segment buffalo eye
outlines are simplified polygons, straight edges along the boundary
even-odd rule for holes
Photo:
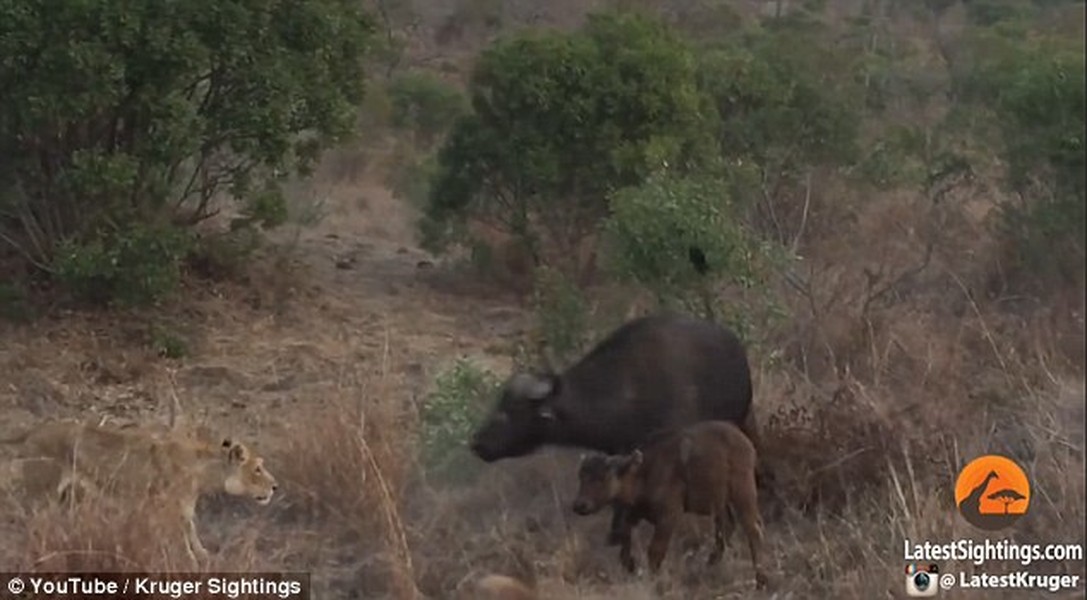
[[[537,413],[540,418],[547,420],[557,420],[557,414],[555,410],[552,406],[545,405],[538,408]]]

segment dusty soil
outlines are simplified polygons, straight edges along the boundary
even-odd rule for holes
[[[508,297],[495,297],[455,285],[455,276],[443,271],[443,264],[414,245],[410,213],[378,185],[344,185],[330,196],[329,215],[310,229],[277,232],[246,283],[192,281],[177,299],[158,309],[126,313],[64,314],[27,326],[2,325],[0,352],[0,434],[34,417],[90,414],[132,418],[157,413],[169,398],[168,377],[172,372],[184,409],[244,428],[257,424],[257,415],[296,403],[321,402],[320,390],[344,363],[380,370],[383,364],[409,384],[402,391],[405,401],[417,396],[434,371],[456,356],[470,354],[500,369],[505,362],[497,356],[503,342],[518,334],[520,309]],[[150,342],[155,331],[166,331],[184,341],[186,356],[179,360],[157,357]]]
[[[286,452],[282,439],[291,435],[292,424],[333,398],[341,399],[346,388],[363,402],[383,402],[413,408],[440,369],[464,354],[500,372],[508,368],[508,349],[522,328],[521,308],[508,296],[465,285],[451,268],[416,247],[411,213],[383,187],[365,182],[348,182],[324,187],[326,216],[314,226],[275,232],[267,249],[242,281],[189,280],[177,297],[157,308],[131,312],[113,311],[56,314],[30,325],[0,324],[0,439],[39,419],[52,417],[111,418],[124,421],[165,419],[172,394],[176,394],[187,418],[213,423],[221,430],[252,439],[255,446],[271,456]],[[164,334],[183,343],[185,356],[177,359],[158,356],[155,341]],[[227,524],[215,517],[225,509],[254,513],[235,502],[214,502],[205,523]],[[366,387],[382,380],[379,399],[368,394]],[[313,567],[316,555],[290,562]],[[288,480],[283,497],[290,506],[291,485]],[[209,548],[226,542],[212,535]],[[272,528],[288,530],[286,522]]]

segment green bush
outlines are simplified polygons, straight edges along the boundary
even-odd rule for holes
[[[680,294],[696,287],[707,278],[726,280],[749,287],[755,282],[758,245],[736,216],[727,184],[714,179],[658,176],[640,186],[621,189],[612,196],[612,213],[604,227],[612,270],[623,279],[635,281],[665,296]],[[705,257],[708,270],[704,276],[697,271],[690,258],[691,248],[698,248]]]
[[[417,160],[410,160],[394,169],[390,178],[389,185],[394,196],[409,203],[412,207],[425,210],[427,201],[437,169],[437,159],[433,154],[429,154]]]
[[[542,344],[547,353],[544,359],[558,361],[564,364],[577,355],[584,347],[589,334],[590,319],[589,306],[583,293],[577,286],[561,273],[553,269],[544,267],[537,270],[535,282],[533,304],[538,343]],[[561,365],[551,365],[556,369]]]
[[[462,358],[457,360],[451,367],[438,375],[435,382],[435,389],[425,397],[421,410],[421,460],[428,473],[437,478],[449,481],[457,481],[471,476],[478,465],[468,450],[468,441],[471,434],[493,402],[499,389],[500,381],[493,373],[476,365],[470,360]]]
[[[860,96],[849,73],[852,67],[851,60],[826,44],[819,29],[784,24],[775,29],[754,31],[746,35],[727,38],[699,56],[699,86],[709,98],[720,119],[717,135],[720,150],[725,158],[754,161],[768,182],[796,176],[809,166],[824,164],[851,164],[856,157],[861,107],[855,98]]]
[[[174,276],[176,265],[156,261],[181,259],[171,242],[183,236],[160,222],[183,229],[220,211],[219,198],[237,200],[246,214],[246,225],[272,227],[282,222],[284,212],[280,184],[289,171],[307,173],[321,150],[352,131],[363,92],[362,64],[372,26],[357,2],[342,0],[252,3],[234,0],[178,2],[88,0],[74,3],[0,2],[0,197],[0,241],[38,268],[76,286],[79,296],[101,298],[115,290],[133,298],[155,296]],[[170,238],[158,248],[147,236],[160,234]]]
[[[181,335],[170,329],[162,326],[154,325],[150,328],[149,337],[149,342],[154,352],[159,356],[164,358],[175,359],[183,358],[189,354],[188,344],[185,339]]]
[[[16,282],[0,282],[0,320],[15,322],[26,322],[31,320],[36,313],[25,289]]]
[[[1070,42],[1055,37],[1035,36],[1023,39],[996,32],[983,32],[977,36],[974,58],[960,85],[966,99],[985,111],[999,138],[998,152],[1006,167],[1008,188],[1016,194],[1002,206],[1000,229],[1013,244],[1015,265],[1032,278],[1059,278],[1082,282],[1087,230],[1087,154],[1084,139],[1086,105],[1083,38]]]
[[[123,305],[138,305],[155,301],[174,291],[179,281],[181,262],[192,248],[192,237],[184,230],[172,227],[148,227],[134,224],[131,228],[98,237],[86,242],[64,242],[58,248],[54,265],[55,277],[79,299],[93,303],[106,303],[114,300]]]
[[[466,97],[455,87],[430,74],[422,72],[409,72],[393,79],[387,88],[392,110],[391,119],[394,126],[412,131],[423,145],[428,146],[453,125],[456,120],[468,112],[469,108]]]
[[[692,53],[678,35],[661,23],[638,15],[592,14],[584,28],[573,33],[532,32],[501,39],[483,52],[473,73],[469,89],[473,112],[459,119],[439,151],[437,170],[424,223],[433,249],[452,239],[458,222],[475,217],[522,238],[536,248],[543,239],[568,248],[593,230],[607,212],[607,193],[615,187],[636,184],[667,163],[678,169],[707,157],[700,98],[695,85]]]
[[[247,227],[219,233],[214,233],[201,237],[193,246],[187,258],[187,263],[196,274],[212,279],[219,279],[237,277],[241,275],[253,255],[262,246],[262,239],[258,232]]]
[[[778,311],[764,280],[773,262],[783,260],[783,251],[760,240],[737,218],[731,191],[735,185],[717,178],[656,176],[640,186],[619,190],[612,198],[613,213],[604,226],[607,262],[610,271],[623,280],[634,282],[653,292],[664,307],[695,314],[728,324],[746,337],[754,326],[774,317]],[[705,263],[702,272],[696,268],[692,252],[700,252]],[[721,292],[726,287],[735,291],[727,302]]]

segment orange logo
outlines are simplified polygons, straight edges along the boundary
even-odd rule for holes
[[[971,524],[980,529],[995,531],[1009,527],[1027,513],[1030,500],[1030,484],[1024,470],[1010,459],[997,455],[986,455],[974,459],[960,471],[955,486],[955,499],[961,515]]]

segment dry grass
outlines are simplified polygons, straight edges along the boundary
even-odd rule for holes
[[[546,598],[904,598],[902,540],[1002,539],[1084,543],[1084,400],[1081,365],[1068,349],[1083,343],[1082,325],[1066,320],[1056,299],[1046,312],[1009,313],[998,300],[969,292],[984,273],[943,257],[878,303],[870,303],[863,261],[841,248],[822,248],[817,259],[834,268],[814,269],[807,296],[790,291],[794,319],[768,336],[773,354],[755,355],[756,401],[773,488],[760,497],[766,523],[769,591],[755,593],[743,536],[734,536],[721,567],[708,570],[706,524],[693,517],[683,526],[660,578],[623,573],[615,549],[603,545],[609,518],[572,515],[576,451],[555,450],[483,467],[470,483],[440,485],[423,473],[417,459],[418,401],[449,357],[466,353],[502,366],[528,320],[500,297],[471,297],[430,286],[396,243],[362,249],[354,270],[334,267],[349,239],[322,236],[318,228],[297,242],[297,272],[306,276],[292,279],[268,264],[253,270],[249,281],[193,285],[176,303],[145,313],[72,315],[2,332],[0,402],[5,418],[1,430],[48,415],[157,419],[168,396],[166,369],[173,371],[184,410],[247,436],[281,483],[271,507],[252,507],[230,497],[201,502],[198,526],[217,571],[312,571],[315,598],[470,598],[474,583],[490,572],[518,577]],[[0,570],[189,570],[168,528],[152,510],[129,510],[102,499],[68,508],[0,494]],[[951,488],[957,468],[974,455],[994,451],[1012,456],[1028,469],[1034,492],[1031,514],[1008,533],[988,536],[969,527],[954,513]],[[184,334],[191,354],[180,361],[156,357],[145,332],[161,322]],[[272,284],[296,289],[279,307],[250,301],[251,294]],[[893,278],[917,259],[901,239],[884,270]],[[594,322],[611,324],[625,309],[600,300]],[[997,572],[1015,569],[1011,564],[978,566],[942,564],[946,571]],[[1034,571],[1085,574],[1082,563],[1031,566]],[[865,240],[897,235],[873,215]],[[647,529],[641,529],[635,544],[644,553]],[[1082,294],[1061,301],[1075,308]],[[1024,597],[1011,591],[985,597]]]
[[[756,356],[758,405],[766,448],[763,458],[775,474],[773,493],[763,495],[770,591],[754,593],[745,546],[734,537],[722,567],[708,570],[703,563],[709,542],[697,517],[685,525],[659,578],[626,575],[619,566],[615,549],[603,546],[608,517],[574,517],[570,510],[576,452],[557,450],[485,467],[470,484],[427,484],[416,461],[414,396],[424,390],[430,362],[416,368],[423,352],[446,355],[468,343],[480,353],[489,339],[419,331],[441,323],[451,333],[459,320],[437,319],[418,307],[412,321],[390,321],[397,313],[342,320],[344,327],[331,331],[320,322],[340,319],[359,307],[332,297],[324,308],[293,304],[290,321],[270,321],[228,297],[193,299],[206,321],[192,325],[195,357],[177,373],[180,398],[199,418],[221,419],[250,435],[282,487],[272,507],[252,508],[230,498],[213,498],[201,504],[198,525],[218,571],[312,570],[317,597],[469,598],[472,583],[487,573],[507,573],[531,584],[543,598],[717,598],[902,597],[902,540],[1001,539],[972,530],[955,515],[950,496],[954,473],[969,457],[993,450],[1010,454],[1028,469],[1035,492],[1031,515],[1006,536],[1025,542],[1084,542],[1083,390],[1079,379],[1053,370],[1058,362],[1040,343],[999,335],[999,317],[981,305],[955,329],[936,334],[937,320],[884,318],[870,328],[868,348],[886,348],[890,338],[906,350],[867,351],[864,375],[843,372],[836,380],[816,380],[796,369],[772,368]],[[127,510],[102,499],[70,507],[28,504],[10,497],[0,504],[0,566],[5,570],[189,570],[188,562],[153,511]],[[135,414],[152,414],[161,401],[161,364],[107,335],[112,317],[100,316],[80,324],[70,319],[19,338],[2,357],[7,366],[21,365],[24,376],[10,380],[20,390],[34,390],[27,373],[41,373],[45,397],[75,415],[81,402],[93,406],[146,397]],[[86,355],[97,356],[99,369],[123,374],[86,381]],[[1033,566],[1035,570],[1083,574],[1083,564]],[[992,572],[1012,567],[963,565],[944,568]],[[55,352],[61,326],[67,351]],[[98,340],[82,348],[72,342]],[[637,546],[644,552],[645,529]]]
[[[614,548],[603,546],[609,516],[575,517],[568,506],[574,494],[576,451],[555,450],[483,467],[469,484],[434,484],[417,461],[418,401],[448,358],[469,353],[483,364],[507,364],[528,319],[510,296],[472,285],[438,285],[447,273],[438,264],[425,277],[415,266],[426,255],[413,247],[411,214],[379,184],[388,145],[345,150],[330,158],[304,192],[321,203],[325,221],[282,240],[293,252],[273,253],[237,281],[194,282],[173,302],[152,311],[61,315],[18,328],[0,322],[0,433],[45,416],[156,418],[167,396],[164,372],[173,369],[185,410],[247,436],[281,484],[270,507],[252,507],[230,497],[207,499],[198,508],[198,527],[217,571],[312,571],[314,598],[473,598],[473,583],[490,572],[514,576],[534,587],[541,599],[904,598],[902,540],[1013,539],[1019,542],[1085,542],[1083,290],[1059,290],[1033,304],[990,288],[996,244],[983,232],[990,202],[980,193],[940,204],[909,192],[858,199],[832,181],[817,181],[793,284],[776,291],[792,315],[781,328],[763,331],[767,352],[753,356],[765,462],[775,478],[762,497],[770,590],[755,593],[743,535],[734,536],[721,566],[708,570],[706,523],[692,516],[675,540],[661,577],[623,573]],[[14,491],[0,492],[0,570],[189,570],[188,561],[156,513],[97,498],[68,507],[29,501]],[[952,505],[953,476],[968,459],[985,452],[1003,452],[1025,466],[1034,490],[1030,514],[1009,531],[987,536],[963,523]],[[147,333],[161,324],[185,337],[189,354],[179,361],[157,357]],[[642,311],[624,288],[619,302],[593,297],[598,327]],[[1017,566],[944,563],[945,571],[1004,572]],[[1031,566],[1032,571],[1086,574],[1082,562]],[[1029,598],[1023,591],[987,591],[984,598]],[[636,535],[636,556],[643,565],[647,527]],[[520,268],[516,254],[499,257],[513,273]],[[983,594],[957,590],[955,598],[981,598]],[[0,483],[13,475],[0,467]]]

